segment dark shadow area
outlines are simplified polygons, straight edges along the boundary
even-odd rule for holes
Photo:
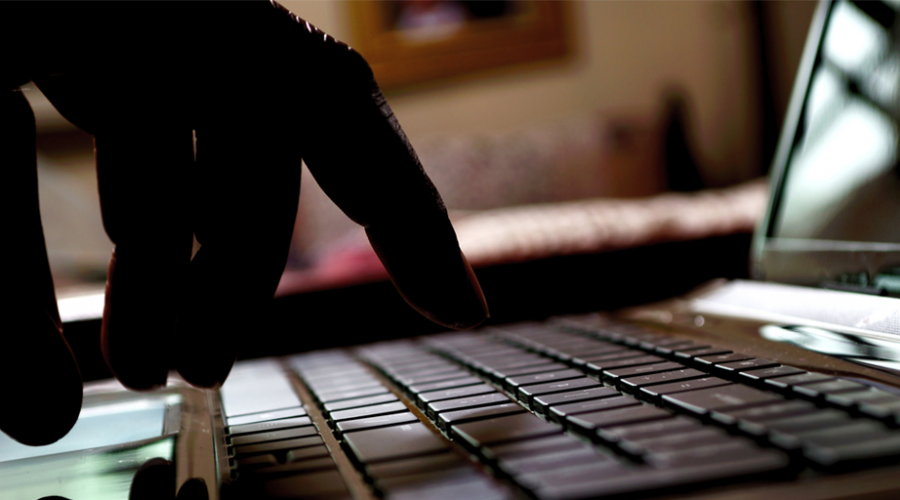
[[[555,315],[616,309],[661,300],[682,294],[714,278],[746,278],[751,234],[738,234],[701,240],[667,243],[600,254],[567,256],[479,269],[477,273],[491,309],[491,324],[543,319]],[[257,324],[255,331],[246,332],[243,343],[238,349],[240,359],[288,354],[440,332],[446,329],[424,318],[407,305],[389,281],[279,298],[272,302],[269,312]],[[94,380],[112,377],[100,353],[99,320],[66,324],[66,336],[78,361],[84,380]]]
[[[556,315],[616,309],[660,300],[682,294],[714,278],[746,278],[751,234],[738,234],[701,240],[661,244],[609,253],[556,257],[523,263],[487,267],[476,271],[491,310],[490,324],[544,319]],[[284,354],[434,333],[446,329],[425,319],[407,305],[388,281],[364,285],[280,298],[274,302],[262,328],[246,338],[255,340],[239,348],[242,359]]]
[[[751,234],[738,234],[701,240],[660,244],[609,253],[556,257],[523,263],[488,267],[476,270],[491,311],[490,325],[529,320],[539,320],[556,315],[616,309],[660,300],[684,293],[713,278],[746,278]],[[273,302],[272,311],[266,318],[267,326],[249,337],[256,340],[240,348],[241,357],[249,358],[342,346],[440,332],[446,329],[420,316],[405,303],[388,281],[366,285],[281,298]]]
[[[555,315],[610,310],[661,300],[682,294],[714,278],[746,278],[751,234],[738,234],[700,240],[660,244],[609,253],[556,257],[518,264],[501,265],[477,270],[478,275],[491,309],[491,324],[543,319]],[[262,317],[253,331],[246,332],[243,343],[238,349],[240,359],[287,354],[440,332],[445,329],[421,316],[407,305],[388,281],[279,298],[271,303],[269,312]],[[85,381],[111,377],[99,350],[99,321],[66,324],[66,336],[74,351]]]

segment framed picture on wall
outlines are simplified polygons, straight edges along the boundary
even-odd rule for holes
[[[389,89],[446,78],[519,63],[560,58],[569,52],[569,44],[566,26],[566,3],[558,1],[514,0],[375,0],[348,3],[352,34],[351,43],[369,62],[381,87]]]

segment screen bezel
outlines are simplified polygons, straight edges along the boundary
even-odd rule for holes
[[[872,278],[883,269],[900,265],[900,245],[883,243],[826,241],[826,240],[779,238],[774,236],[789,162],[798,139],[797,133],[809,92],[812,77],[830,16],[836,2],[829,0],[822,0],[818,6],[811,25],[771,170],[769,192],[769,202],[764,219],[757,225],[751,249],[751,275],[754,279],[800,285],[819,286],[824,282],[839,280],[843,276],[865,272]]]

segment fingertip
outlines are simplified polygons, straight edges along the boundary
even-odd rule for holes
[[[118,381],[128,389],[136,391],[150,391],[166,387],[168,372],[167,366],[161,363],[152,352],[138,352],[133,348],[136,346],[126,344],[121,337],[131,332],[120,332],[116,335],[110,333],[109,322],[104,313],[104,320],[101,328],[102,352],[108,367]]]
[[[4,400],[15,404],[15,411],[0,411],[0,429],[15,440],[25,445],[40,446],[54,443],[66,435],[76,423],[82,406],[83,391],[80,373],[72,353],[61,334],[60,327],[46,310],[36,316],[23,318],[17,329],[27,336],[11,356],[4,356],[0,368],[0,379],[9,381],[4,392]]]
[[[145,392],[153,391],[165,388],[167,384],[167,374],[164,374],[161,379],[159,376],[150,376],[151,374],[128,373],[124,374],[120,372],[114,372],[115,377],[123,386],[132,391]]]
[[[461,251],[449,219],[439,220],[418,220],[367,227],[366,232],[372,246],[388,273],[397,290],[407,303],[428,319],[443,326],[454,329],[467,329],[477,327],[490,316],[485,297],[474,271]]]
[[[460,253],[466,272],[469,284],[480,306],[481,316],[479,320],[477,312],[474,317],[477,319],[477,322],[465,328],[472,328],[479,325],[490,318],[490,310],[479,281],[473,269],[464,253],[461,250]]]
[[[205,482],[202,478],[191,478],[180,487],[177,496],[177,500],[209,500],[209,492]]]
[[[176,479],[174,465],[170,462],[162,458],[153,458],[142,464],[132,480],[128,500],[156,500],[175,499],[175,483]]]
[[[176,369],[185,381],[196,387],[207,389],[217,389],[223,384],[232,369],[236,356],[235,349],[231,346],[232,342],[228,327],[212,328],[208,326],[196,326],[181,333],[180,345],[176,357]]]
[[[174,326],[176,306],[171,300],[160,298],[159,284],[154,282],[145,268],[151,267],[141,264],[147,260],[131,252],[124,252],[117,246],[111,257],[109,268],[101,333],[101,348],[104,359],[111,372],[126,388],[137,391],[150,391],[166,387],[170,361],[168,354],[172,330]],[[124,254],[126,259],[119,258]]]
[[[484,323],[490,316],[488,305],[479,281],[464,253],[459,251],[467,280],[467,288],[462,291],[456,301],[457,307],[449,309],[444,317],[440,317],[430,312],[425,314],[429,319],[449,328],[457,330],[465,330],[474,328]]]
[[[180,366],[178,372],[185,381],[196,387],[204,389],[218,389],[222,386],[230,371],[231,366],[234,362],[230,362],[228,368],[224,370],[222,366],[210,366],[210,362],[199,362]]]

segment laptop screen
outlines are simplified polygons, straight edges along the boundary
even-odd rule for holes
[[[824,33],[790,158],[774,233],[778,237],[844,241],[900,243],[900,172],[898,168],[898,102],[900,82],[900,50],[892,33],[895,15],[891,8],[874,9],[870,6],[841,2],[835,5]]]
[[[777,174],[776,188],[762,240],[762,247],[754,270],[757,277],[778,281],[818,285],[830,281],[851,281],[865,286],[900,265],[900,121],[900,36],[895,7],[881,2],[839,2],[823,5],[810,38],[775,162]]]

